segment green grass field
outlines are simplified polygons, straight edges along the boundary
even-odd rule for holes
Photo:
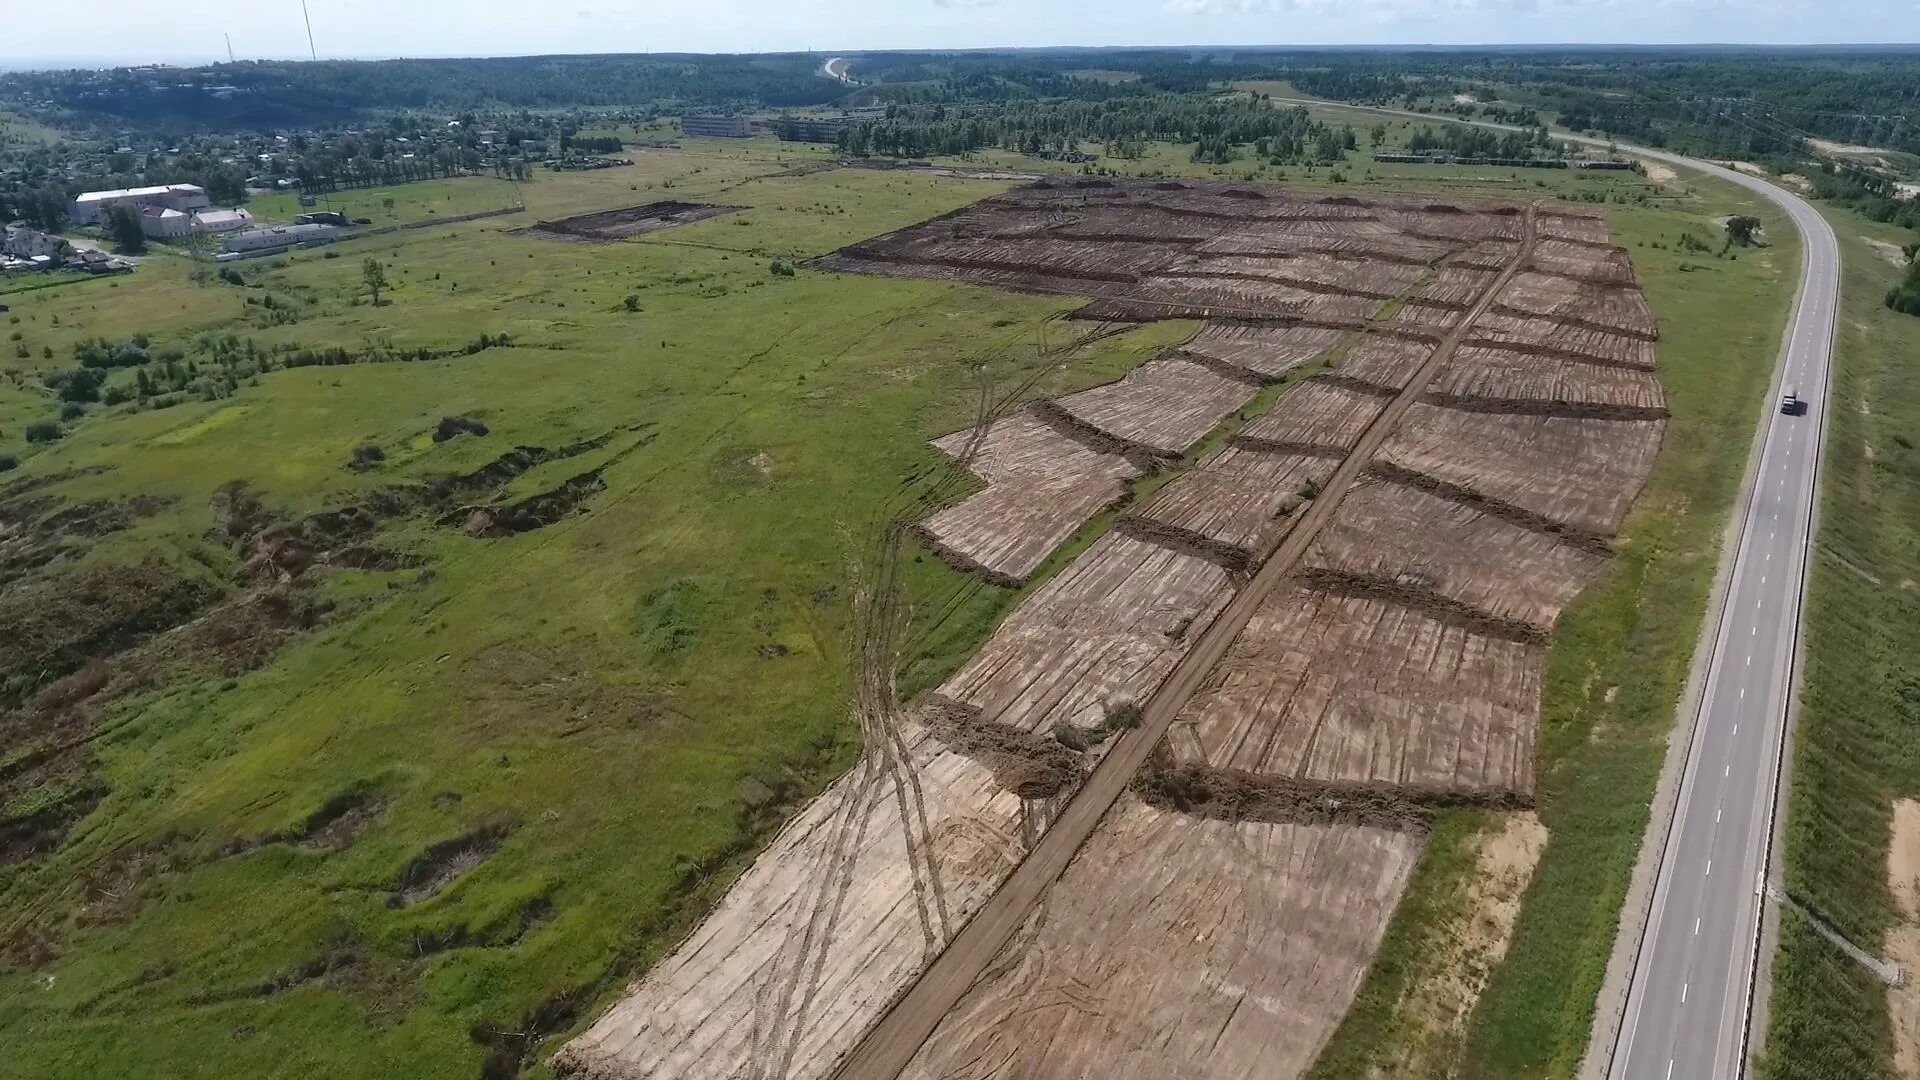
[[[1905,242],[1897,230],[1873,224],[1848,211],[1826,211],[1842,243],[1843,286],[1816,552],[1811,565],[1801,708],[1793,749],[1785,865],[1788,893],[1865,949],[1879,954],[1886,933],[1900,918],[1886,878],[1893,800],[1920,794],[1920,539],[1920,379],[1920,319],[1895,313],[1880,302],[1900,273],[1862,239]],[[1894,1077],[1893,1036],[1884,987],[1789,911],[1783,914],[1765,1053],[1765,1075],[1773,1080]]]
[[[925,441],[968,422],[982,378],[1006,386],[1042,366],[1041,393],[1106,382],[1192,329],[1172,323],[1070,349],[1078,330],[1055,319],[1077,303],[915,281],[769,273],[770,255],[808,256],[954,208],[1005,185],[859,170],[773,178],[778,160],[662,157],[658,166],[544,179],[528,187],[529,213],[629,205],[665,188],[749,209],[637,242],[586,246],[511,234],[520,217],[383,237],[241,266],[253,287],[194,282],[187,261],[162,257],[116,283],[27,294],[13,304],[36,358],[0,394],[6,451],[26,456],[13,480],[104,466],[52,489],[72,500],[144,495],[165,503],[160,513],[94,544],[84,567],[157,555],[217,582],[234,573],[233,557],[207,540],[216,488],[240,478],[286,516],[338,505],[375,488],[475,467],[516,445],[553,446],[611,432],[602,451],[528,472],[511,489],[524,495],[601,464],[608,487],[586,514],[509,539],[477,540],[418,521],[382,535],[433,571],[338,572],[319,588],[341,604],[333,620],[257,672],[172,685],[109,716],[94,775],[107,794],[55,855],[0,870],[6,934],[32,924],[54,956],[0,972],[0,1038],[23,1075],[472,1077],[484,1052],[471,1030],[515,1030],[546,1001],[564,997],[581,1018],[689,926],[774,825],[850,760],[848,564],[864,554],[870,528],[902,490],[946,468]],[[96,408],[31,457],[15,432],[52,412],[36,376],[69,364],[77,339],[149,334],[156,348],[229,332],[269,345],[458,345],[481,333],[511,333],[516,345],[442,360],[272,371],[226,398],[148,411]],[[922,555],[905,581],[929,647],[963,656],[1012,600]],[[491,823],[510,830],[498,852],[429,901],[395,909],[387,899],[404,867],[432,845]],[[355,844],[335,852],[251,840],[294,829],[332,798],[373,791],[386,808]],[[126,867],[128,852],[157,853],[120,914],[92,917],[88,883]],[[396,285],[377,309],[361,294],[360,259],[383,258]],[[428,433],[447,414],[484,420],[490,435],[434,444]],[[286,296],[299,320],[260,327],[247,297]],[[373,443],[387,456],[371,473],[345,469],[352,448]]]
[[[1658,208],[1613,207],[1613,240],[1627,248],[1661,327],[1660,374],[1673,413],[1660,459],[1615,545],[1619,556],[1562,616],[1549,654],[1539,755],[1539,812],[1550,838],[1527,893],[1506,959],[1494,972],[1466,1028],[1445,1047],[1426,1047],[1428,1059],[1452,1060],[1460,1077],[1569,1077],[1582,1054],[1680,692],[1686,677],[1719,552],[1799,270],[1797,238],[1772,206],[1728,186],[1694,180],[1687,198]],[[1316,1069],[1317,1078],[1368,1078],[1418,1035],[1408,1015],[1424,980],[1445,976],[1423,962],[1458,924],[1459,900],[1477,866],[1466,843],[1485,815],[1444,816],[1359,999]],[[1777,245],[1727,261],[1675,249],[1681,232],[1714,237],[1714,218],[1733,212],[1755,213],[1772,226]]]

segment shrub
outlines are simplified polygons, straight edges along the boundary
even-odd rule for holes
[[[60,418],[63,422],[69,422],[81,418],[86,414],[84,406],[76,402],[68,402],[61,407]]]
[[[490,432],[485,424],[465,417],[446,417],[441,419],[433,437],[433,442],[444,442],[463,434],[471,434],[477,436],[485,436]]]
[[[357,471],[371,469],[385,460],[384,450],[377,445],[369,443],[358,446],[352,452],[349,468]]]
[[[41,444],[53,442],[62,437],[64,432],[58,423],[51,421],[40,421],[27,425],[24,431],[25,437],[29,443]]]
[[[0,454],[0,473],[11,471],[18,467],[18,458],[9,454]]]

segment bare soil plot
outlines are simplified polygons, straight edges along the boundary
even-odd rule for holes
[[[1258,448],[1309,453],[1350,450],[1370,423],[1384,411],[1389,396],[1315,376],[1289,391],[1271,410],[1247,423],[1235,442]]]
[[[1575,279],[1531,271],[1518,273],[1496,301],[1495,309],[1505,313],[1545,318],[1583,327],[1652,340],[1658,337],[1657,323],[1641,292],[1632,286],[1605,287]]]
[[[1313,253],[1296,253],[1288,255],[1203,254],[1186,255],[1162,270],[1161,275],[1204,279],[1233,279],[1280,284],[1311,292],[1342,293],[1378,300],[1393,299],[1419,280],[1424,268],[1406,263],[1373,261],[1349,256]]]
[[[1602,365],[1485,346],[1463,346],[1445,363],[1430,385],[1429,399],[1461,406],[1514,411],[1554,411],[1558,413],[1610,414],[1625,418],[1660,418],[1666,416],[1666,398],[1652,371]]]
[[[1500,239],[1483,239],[1457,252],[1446,259],[1446,265],[1497,271],[1513,260],[1519,249],[1518,240]]]
[[[1418,833],[1360,826],[1225,822],[1163,812],[1128,795],[1108,816],[1028,923],[936,1030],[903,1075],[910,1080],[1049,1080],[1073,1077],[1144,1080],[1296,1077],[1309,1067],[1349,1005],[1410,875],[1423,841]]]
[[[1232,572],[1197,555],[1111,532],[1025,601],[998,628],[981,651],[936,691],[942,698],[979,711],[981,720],[1040,734],[1050,733],[1060,723],[1097,727],[1118,707],[1144,701],[1229,598],[1234,585]]]
[[[1033,809],[1000,785],[987,767],[945,748],[924,729],[905,733],[906,759],[917,781],[871,757],[827,790],[780,833],[697,930],[555,1060],[584,1078],[728,1080],[759,1075],[809,1080],[827,1076],[885,1005],[921,971],[927,959],[995,888],[1025,853],[1022,821]]]
[[[1168,741],[1176,757],[1215,768],[1308,781],[1376,784],[1410,792],[1485,799],[1495,804],[1531,798],[1543,647],[1539,642],[1491,632],[1415,595],[1400,597],[1365,589],[1348,592],[1331,574],[1320,580],[1334,589],[1309,586],[1310,575],[1270,596],[1169,732]]]
[[[1182,349],[1182,353],[1207,357],[1254,373],[1265,378],[1275,378],[1330,353],[1348,336],[1348,332],[1333,328],[1292,325],[1271,325],[1236,323],[1213,323],[1204,329]]]
[[[1241,407],[1258,392],[1257,380],[1222,374],[1213,367],[1171,355],[1146,362],[1119,381],[1063,397],[1046,407],[1046,412],[1065,416],[1070,422],[1090,428],[1123,445],[1155,456],[1177,456],[1202,438],[1228,414]]]
[[[1455,248],[1449,243],[1418,239],[1395,233],[1390,227],[1378,226],[1363,230],[1355,228],[1334,232],[1323,229],[1289,225],[1252,232],[1237,230],[1223,233],[1197,246],[1196,253],[1225,256],[1269,256],[1286,257],[1310,253],[1355,256],[1373,260],[1423,266],[1436,263]]]
[[[1419,302],[1416,298],[1402,305],[1387,324],[1400,330],[1431,335],[1436,338],[1445,335],[1465,314],[1464,309]]]
[[[1659,420],[1613,420],[1463,411],[1417,401],[1375,459],[1426,476],[1592,535],[1611,536],[1647,477],[1659,448],[1666,423]]]
[[[1601,246],[1609,245],[1609,233],[1607,223],[1603,216],[1581,214],[1570,207],[1557,207],[1539,214],[1537,221],[1538,234],[1544,238]]]
[[[1370,475],[1347,493],[1332,521],[1323,528],[1308,556],[1307,565],[1420,589],[1499,619],[1550,629],[1566,604],[1598,573],[1608,559],[1604,547],[1549,532],[1428,490]]]
[[[1250,567],[1280,542],[1292,515],[1306,496],[1328,480],[1340,462],[1336,453],[1275,452],[1237,444],[1228,446],[1192,470],[1174,479],[1131,518],[1149,528],[1191,534],[1194,543],[1215,545],[1234,554],[1228,557]]]
[[[1433,355],[1435,347],[1432,343],[1383,333],[1366,334],[1340,363],[1335,372],[1340,379],[1353,381],[1388,392],[1396,392],[1408,384],[1421,366]]]
[[[532,234],[579,240],[614,241],[735,212],[743,208],[668,200],[627,208],[590,213],[553,221],[541,221],[525,230]]]
[[[1624,249],[1613,246],[1598,246],[1548,239],[1537,243],[1529,259],[1528,268],[1544,273],[1555,274],[1604,285],[1631,286],[1636,282],[1628,253]]]
[[[1652,371],[1656,361],[1654,343],[1649,340],[1603,329],[1493,311],[1489,311],[1476,321],[1465,340],[1468,345],[1497,345],[1521,351]]]
[[[1123,456],[1091,449],[1026,411],[991,423],[984,431],[963,430],[934,441],[934,446],[987,481],[986,489],[925,519],[920,526],[923,537],[936,552],[962,568],[981,573],[1001,584],[1018,585],[1033,573],[1049,554],[1099,511],[1126,499],[1129,481],[1141,472]]]
[[[1433,280],[1410,296],[1408,302],[1460,311],[1465,311],[1498,277],[1499,270],[1455,265],[1441,267],[1435,274]]]
[[[1920,968],[1920,802],[1903,798],[1894,800],[1890,843],[1888,850],[1888,883],[1901,918],[1886,932],[1885,955],[1911,973]],[[1902,1077],[1920,1076],[1920,989],[1910,976],[1904,985],[1887,989],[1894,1040],[1895,1062]]]

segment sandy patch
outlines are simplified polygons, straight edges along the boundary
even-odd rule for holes
[[[1862,236],[1861,239],[1894,266],[1903,268],[1908,265],[1908,259],[1901,246],[1893,243]]]
[[[1813,189],[1812,181],[1804,175],[1793,173],[1780,175],[1780,181],[1795,190],[1803,194],[1811,193]]]
[[[1662,184],[1671,182],[1677,179],[1677,172],[1672,168],[1657,161],[1642,159],[1642,165],[1646,176],[1651,183]]]
[[[1888,153],[1887,149],[1851,144],[1844,144],[1825,139],[1811,138],[1806,141],[1817,150],[1823,153],[1842,155],[1876,155]]]
[[[1514,814],[1482,834],[1478,842],[1478,866],[1455,919],[1440,928],[1435,950],[1423,959],[1421,972],[1409,985],[1401,1004],[1408,1031],[1396,1059],[1373,1071],[1374,1080],[1404,1076],[1456,1077],[1458,1052],[1472,1008],[1507,949],[1525,893],[1548,838],[1548,831],[1533,812]]]
[[[1724,162],[1726,166],[1740,172],[1756,176],[1767,176],[1766,170],[1754,163],[1736,160]]]
[[[1901,799],[1894,802],[1892,836],[1888,857],[1889,885],[1905,921],[1887,934],[1886,956],[1910,972],[1920,971],[1920,800]],[[1920,1077],[1920,984],[1910,977],[1904,986],[1888,988],[1889,1004],[1895,1042],[1896,1067],[1901,1077]]]
[[[1473,94],[1467,93],[1458,93],[1453,96],[1453,103],[1460,105],[1464,105],[1477,104],[1478,100]]]

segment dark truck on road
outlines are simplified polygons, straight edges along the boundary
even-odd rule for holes
[[[1792,416],[1804,414],[1807,410],[1807,402],[1800,398],[1797,393],[1791,391],[1784,395],[1781,401],[1780,410],[1782,414]]]

